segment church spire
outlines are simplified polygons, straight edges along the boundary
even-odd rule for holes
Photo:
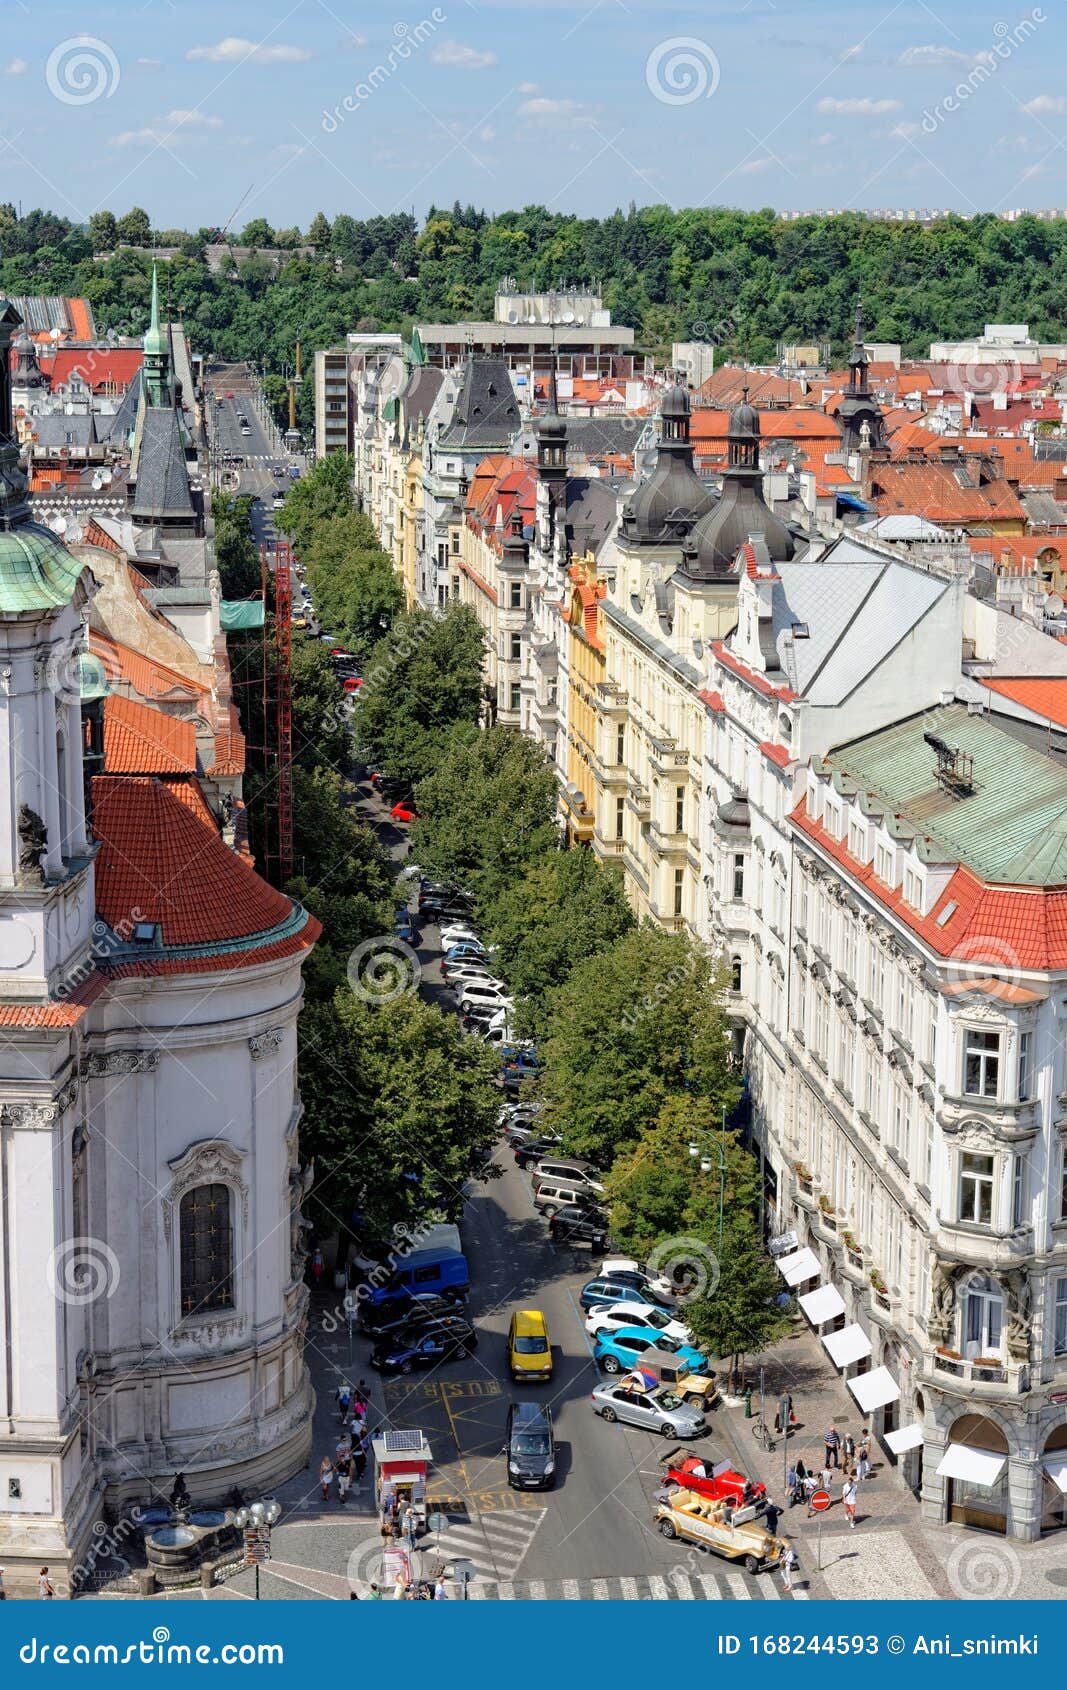
[[[169,339],[160,322],[158,275],[157,265],[153,262],[150,317],[150,323],[144,338],[144,384],[147,404],[155,408],[169,407],[171,400],[169,378]]]

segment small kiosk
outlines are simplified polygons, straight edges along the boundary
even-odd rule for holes
[[[418,1430],[389,1430],[372,1438],[372,1449],[375,1465],[375,1499],[379,1511],[394,1495],[398,1505],[398,1514],[402,1518],[406,1508],[411,1505],[418,1517],[420,1531],[425,1531],[427,1511],[426,1484],[431,1458],[431,1450],[425,1434]]]

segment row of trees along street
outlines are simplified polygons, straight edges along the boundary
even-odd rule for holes
[[[709,1275],[705,1293],[687,1303],[685,1317],[701,1347],[737,1368],[741,1356],[760,1351],[787,1329],[790,1317],[778,1307],[779,1279],[762,1246],[760,1167],[730,1122],[742,1095],[724,1010],[725,977],[716,962],[688,938],[635,922],[618,870],[582,849],[561,850],[556,820],[556,781],[541,747],[508,727],[478,727],[482,637],[471,611],[452,605],[441,618],[420,610],[400,619],[378,648],[354,718],[359,752],[391,774],[413,781],[418,820],[412,827],[412,855],[431,876],[463,885],[474,894],[479,923],[515,996],[520,1030],[536,1037],[542,1068],[536,1083],[547,1125],[561,1132],[566,1152],[589,1158],[606,1171],[613,1237],[621,1248],[643,1260],[673,1239]],[[693,1142],[709,1152],[710,1174],[689,1153]]]

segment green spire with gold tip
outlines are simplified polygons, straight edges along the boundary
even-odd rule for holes
[[[153,263],[152,275],[150,323],[144,337],[144,381],[147,403],[153,407],[161,408],[170,405],[169,379],[169,338],[160,325],[158,276],[157,265]]]

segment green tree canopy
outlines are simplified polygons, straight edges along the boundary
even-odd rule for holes
[[[355,716],[355,736],[362,755],[395,776],[416,782],[436,769],[446,753],[450,736],[457,724],[475,728],[480,710],[484,635],[471,608],[452,603],[442,616],[420,610],[399,616],[366,667]]]
[[[693,1103],[706,1102],[714,1112],[734,1106],[739,1082],[731,1063],[728,1033],[722,1004],[723,982],[706,953],[685,937],[646,926],[625,934],[608,949],[577,964],[564,984],[550,994],[544,1053],[546,1064],[540,1083],[548,1122],[561,1133],[568,1149],[608,1168],[619,1154],[637,1147],[671,1096],[684,1093]]]
[[[319,521],[302,554],[310,584],[323,624],[340,635],[363,656],[384,636],[403,606],[403,592],[391,558],[381,548],[369,517],[348,509]]]
[[[300,1133],[305,1154],[315,1160],[316,1178],[308,1206],[325,1233],[352,1224],[354,1213],[363,1217],[357,1228],[364,1237],[386,1239],[395,1223],[459,1218],[464,1205],[464,1185],[472,1173],[484,1167],[498,1133],[499,1094],[492,1082],[497,1063],[480,1041],[463,1035],[457,1019],[423,1004],[410,992],[379,1003],[365,1001],[345,986],[332,1000],[307,1007],[301,1019],[303,1120]]]
[[[415,796],[421,819],[413,827],[412,845],[415,856],[430,872],[469,887],[486,907],[559,843],[555,822],[557,784],[543,748],[514,729],[497,724],[485,732],[456,731],[433,773],[419,782]]]
[[[146,246],[150,244],[152,239],[152,230],[150,218],[143,208],[136,206],[117,220],[116,230],[119,240],[133,245]]]

